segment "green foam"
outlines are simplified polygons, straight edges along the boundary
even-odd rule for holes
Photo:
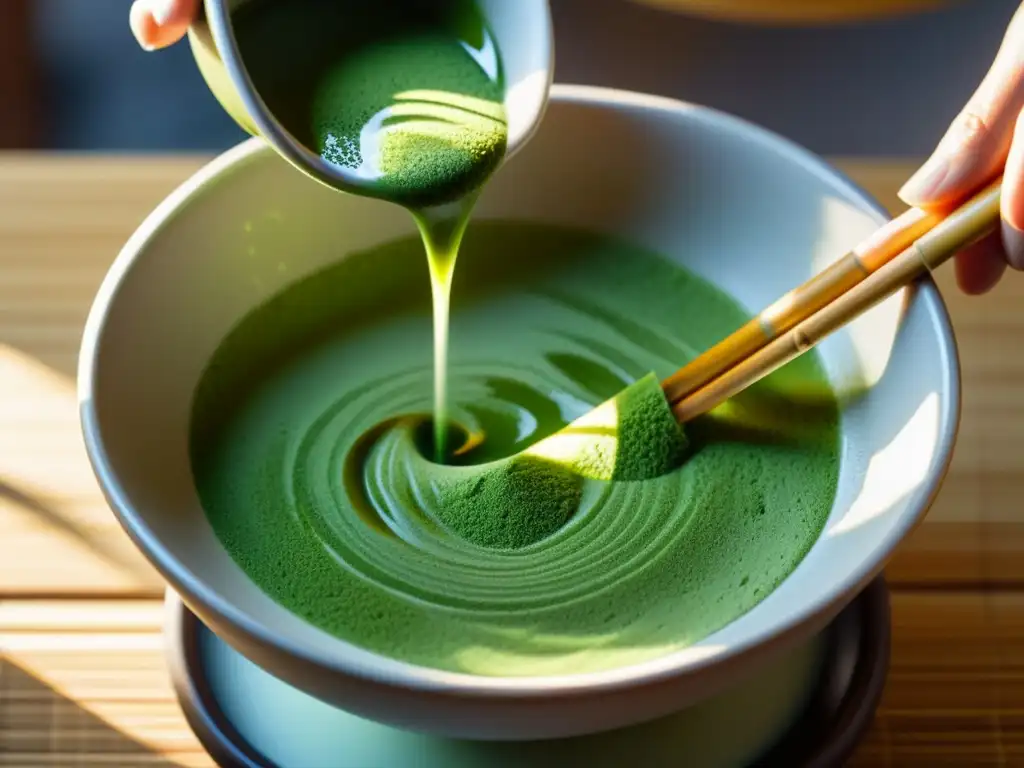
[[[422,453],[432,406],[431,302],[417,237],[352,254],[289,288],[243,320],[218,349],[196,392],[191,439],[192,463],[199,497],[215,534],[246,574],[274,600],[318,627],[360,647],[406,662],[477,675],[526,676],[599,671],[655,658],[697,642],[757,606],[796,568],[821,532],[833,503],[839,470],[838,408],[815,352],[802,356],[708,415],[687,423],[685,461],[672,469],[671,431],[653,385],[750,318],[735,302],[699,277],[641,248],[597,234],[528,222],[476,222],[466,233],[452,308],[451,418],[470,436],[448,466],[432,464]],[[525,523],[475,520],[468,502],[461,523],[439,499],[443,482],[528,452],[599,405],[618,398],[644,429],[623,418],[620,441],[637,463],[595,458],[575,463],[595,475],[620,474],[614,481],[583,478],[577,497],[561,471],[545,475],[548,493],[532,495],[531,465],[508,462],[509,471],[480,484],[507,509],[559,498]]]
[[[379,134],[380,145],[375,160],[382,175],[377,185],[381,195],[412,207],[433,206],[458,200],[481,186],[501,162],[507,144],[507,129],[500,85],[488,78],[453,37],[423,35],[394,41],[387,45],[357,51],[329,69],[316,88],[313,104],[314,133],[319,151],[327,160],[356,169],[365,159],[359,150],[361,130],[382,110],[400,110],[401,114],[388,118]]]
[[[582,476],[557,464],[528,456],[517,456],[491,467],[474,472],[468,477],[447,478],[438,482],[438,507],[437,516],[444,525],[466,540],[483,547],[505,550],[519,549],[543,540],[560,529],[578,509],[582,496]]]

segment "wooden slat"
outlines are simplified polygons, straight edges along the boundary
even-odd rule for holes
[[[10,601],[0,604],[0,765],[211,766],[175,704],[160,647],[161,604],[155,601]],[[853,762],[853,766],[1007,766],[1024,764],[1024,600],[1024,593],[963,593],[897,592],[892,599],[894,631],[891,673],[877,722]]]
[[[1024,589],[1022,578],[1024,545],[1024,525],[1017,523],[949,523],[924,521],[900,547],[886,569],[886,576],[891,587],[946,589],[953,590],[976,588],[1011,588]]]
[[[163,613],[160,601],[28,601],[0,602],[0,766],[111,766],[206,767],[215,765],[191,733],[173,693],[163,655],[160,629]]]
[[[125,158],[41,158],[35,155],[0,155],[0,531],[0,595],[160,595],[161,581],[123,534],[102,498],[85,457],[77,416],[74,380],[81,331],[95,291],[112,260],[131,232],[160,200],[204,162],[196,158],[149,159]]]
[[[858,766],[1024,766],[1024,622],[1024,593],[924,593],[902,592],[893,595],[893,658],[887,687],[875,724],[851,765]]]

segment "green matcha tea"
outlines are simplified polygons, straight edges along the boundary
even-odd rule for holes
[[[679,432],[655,383],[749,319],[731,297],[658,255],[598,234],[522,222],[480,222],[466,231],[452,300],[449,411],[454,428],[442,463],[432,455],[432,295],[422,270],[422,243],[412,237],[353,255],[285,290],[238,324],[216,353],[195,392],[191,454],[196,485],[211,525],[236,562],[271,598],[327,632],[382,655],[429,667],[481,675],[522,676],[590,672],[651,659],[694,643],[750,610],[792,572],[819,535],[832,504],[838,479],[838,411],[815,353],[805,355]]]
[[[331,164],[341,166],[364,182],[364,193],[409,208],[421,231],[433,287],[435,378],[435,457],[445,452],[448,306],[458,247],[479,191],[504,158],[508,136],[504,102],[504,82],[499,52],[474,0],[252,0],[236,13],[233,22],[240,53],[253,84],[269,110],[296,139]]]
[[[242,60],[257,92],[276,119],[301,143],[328,161],[354,172],[369,183],[367,193],[416,210],[460,201],[478,190],[500,164],[507,142],[503,73],[496,45],[474,0],[252,0],[234,14],[232,21]]]

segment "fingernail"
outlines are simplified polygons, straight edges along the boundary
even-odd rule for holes
[[[898,193],[899,197],[909,204],[914,205],[932,202],[942,190],[945,181],[950,177],[950,162],[942,157],[933,157],[922,166],[901,188]]]
[[[164,26],[170,21],[176,6],[175,0],[149,0],[148,4],[148,8],[154,22],[159,26]]]
[[[1003,245],[1006,251],[1008,263],[1015,269],[1020,270],[1024,270],[1024,233],[1005,220],[1003,220],[1001,225]]]

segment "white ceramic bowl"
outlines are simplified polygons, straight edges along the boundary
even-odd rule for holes
[[[187,432],[193,390],[208,359],[234,323],[259,303],[345,253],[415,232],[410,216],[392,205],[333,192],[305,178],[255,139],[221,155],[170,195],[134,233],[102,284],[85,329],[79,375],[81,415],[89,456],[113,510],[133,540],[203,622],[239,651],[284,681],[359,715],[395,725],[467,738],[541,738],[593,732],[650,719],[707,698],[818,631],[881,569],[894,548],[925,514],[950,460],[959,414],[958,366],[953,335],[938,291],[930,280],[889,299],[820,346],[831,381],[839,391],[870,387],[843,410],[839,492],[823,535],[791,576],[755,609],[691,647],[645,663],[605,672],[562,677],[486,678],[415,667],[349,645],[299,619],[258,590],[220,546],[199,504],[188,465]],[[479,203],[478,218],[520,218],[612,232],[671,257],[722,287],[754,313],[831,262],[886,219],[878,206],[825,162],[769,132],[724,114],[675,101],[602,89],[559,86],[538,134],[496,176]]]

